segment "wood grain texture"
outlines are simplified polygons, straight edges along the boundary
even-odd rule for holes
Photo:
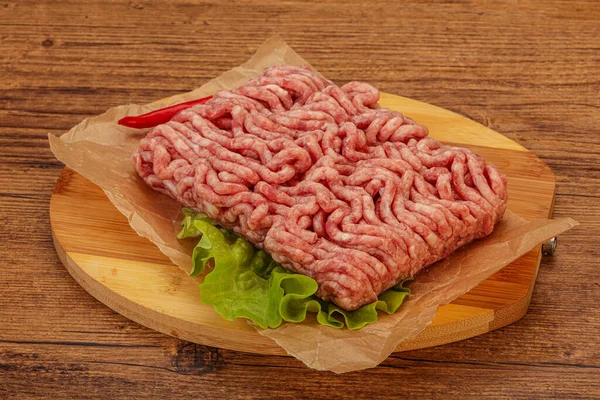
[[[600,346],[597,335],[600,324],[600,248],[596,243],[600,234],[600,104],[597,96],[600,91],[600,2],[537,0],[498,2],[456,1],[302,2],[263,0],[240,3],[209,1],[70,1],[0,0],[0,301],[0,399],[121,397],[218,398],[313,398],[352,395],[358,398],[408,397],[413,398],[600,398]],[[307,370],[300,362],[288,357],[255,355],[195,345],[152,331],[125,319],[88,295],[67,273],[53,250],[48,209],[51,193],[62,168],[49,151],[45,134],[64,132],[84,118],[101,113],[111,106],[132,102],[143,103],[188,90],[246,60],[265,38],[277,33],[325,75],[339,83],[354,79],[367,81],[386,91],[454,110],[505,135],[535,153],[551,167],[558,179],[554,216],[571,216],[583,224],[560,237],[557,255],[543,260],[528,314],[518,323],[466,341],[394,355],[377,369],[339,376]]]
[[[166,334],[201,344],[260,354],[287,355],[286,351],[269,338],[260,335],[244,321],[226,322],[211,307],[200,303],[196,281],[171,263],[152,243],[138,236],[98,187],[72,170],[65,168],[54,189],[50,205],[50,216],[54,241],[60,259],[77,282],[90,294],[119,313],[141,324]],[[510,197],[508,204],[510,210],[529,220],[549,217],[554,200],[555,178],[549,167],[533,154],[504,136],[463,116],[428,104],[403,97],[384,93],[380,102],[381,106],[398,111],[428,127],[431,135],[442,142],[469,147],[499,168],[508,178]],[[440,308],[432,324],[416,337],[400,344],[398,351],[441,345],[475,336],[519,320],[527,310],[538,270],[541,248],[537,247],[455,301]]]

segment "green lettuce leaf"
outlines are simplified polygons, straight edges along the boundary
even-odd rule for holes
[[[317,282],[310,277],[292,272],[273,260],[269,254],[256,248],[248,241],[219,226],[207,216],[188,209],[183,209],[184,217],[178,238],[201,237],[193,252],[193,268],[189,275],[196,276],[202,272],[211,259],[214,264],[213,269],[205,277],[204,282],[200,284],[201,302],[212,306],[217,313],[227,320],[232,321],[237,318],[248,318],[263,328],[276,328],[284,321],[296,323],[304,321],[308,312],[316,314],[317,321],[321,324],[335,328],[359,329],[378,320],[378,310],[390,314],[395,313],[411,290],[403,286],[409,279],[381,294],[377,301],[353,311],[347,311],[330,302],[326,302],[314,295],[318,287]]]

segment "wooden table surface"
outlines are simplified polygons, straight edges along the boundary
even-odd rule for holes
[[[600,2],[570,1],[457,2],[453,1],[414,2],[320,1],[307,3],[270,0],[242,3],[207,1],[69,1],[1,0],[0,15],[0,398],[66,397],[215,398],[421,397],[458,398],[600,398],[600,244]],[[529,313],[516,324],[463,342],[393,355],[378,368],[344,375],[311,371],[294,358],[252,355],[191,344],[150,330],[122,317],[91,297],[73,280],[57,258],[52,243],[48,209],[52,188],[63,166],[50,154],[46,133],[60,134],[85,118],[118,104],[147,102],[191,89],[224,71],[245,61],[266,38],[278,33],[326,76],[339,83],[363,79],[386,91],[452,109],[502,133],[536,153],[555,171],[558,182],[554,215],[575,217],[582,225],[560,237],[557,254],[542,261]]]

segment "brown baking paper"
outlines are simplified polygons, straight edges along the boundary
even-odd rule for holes
[[[540,243],[574,226],[576,222],[568,218],[528,222],[508,211],[506,216],[490,236],[456,251],[446,259],[419,273],[411,286],[412,294],[395,315],[381,315],[378,321],[358,331],[339,330],[322,326],[310,321],[299,324],[285,323],[277,329],[259,330],[260,334],[272,338],[288,352],[312,368],[340,373],[374,367],[384,360],[401,341],[414,337],[431,322],[439,306],[448,303],[475,286]],[[113,108],[102,115],[85,120],[60,137],[49,135],[50,146],[57,159],[102,188],[110,200],[127,218],[132,228],[140,235],[149,239],[178,266],[188,273],[191,268],[191,248],[175,239],[181,218],[181,207],[176,201],[149,188],[138,176],[131,161],[131,156],[137,147],[139,140],[148,132],[118,126],[117,121],[127,115],[136,115],[177,103],[209,95],[220,89],[232,89],[257,76],[267,67],[286,63],[300,66],[308,64],[279,38],[275,37],[265,42],[248,62],[223,74],[194,91],[144,106],[130,105]]]

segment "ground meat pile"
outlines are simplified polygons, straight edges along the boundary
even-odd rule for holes
[[[380,293],[473,240],[488,235],[504,214],[507,197],[505,176],[468,149],[443,145],[428,136],[428,129],[399,113],[378,107],[379,91],[368,83],[352,82],[340,87],[308,69],[292,66],[276,66],[265,70],[263,75],[235,90],[217,92],[209,102],[183,111],[167,123],[153,128],[141,142],[133,158],[138,173],[151,187],[172,197],[185,206],[203,212],[222,225],[245,237],[289,269],[311,277],[319,283],[317,295],[350,311],[374,301]]]

